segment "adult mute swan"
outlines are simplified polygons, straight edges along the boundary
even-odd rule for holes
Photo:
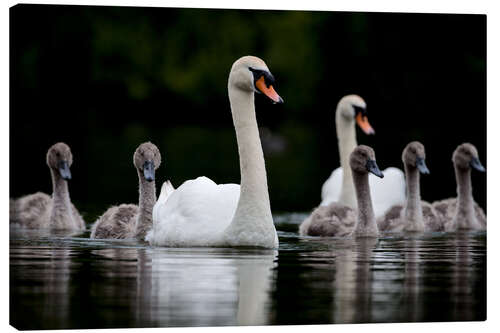
[[[133,156],[133,162],[138,174],[139,182],[139,205],[131,204],[123,204],[111,207],[93,224],[91,232],[90,238],[103,239],[130,239],[132,238],[143,239],[152,226],[152,213],[153,207],[156,202],[155,175],[155,170],[161,165],[161,156],[158,148],[152,142],[146,142],[138,146]],[[167,196],[171,191],[168,187],[163,195]]]
[[[351,176],[350,168],[348,167],[349,155],[357,145],[355,123],[355,121],[367,136],[375,133],[368,121],[365,102],[359,95],[346,95],[338,103],[335,115],[336,131],[337,135],[341,167],[335,169],[322,186],[321,197],[321,206],[325,206],[333,202],[338,202],[342,204],[356,208],[356,201],[353,180]],[[373,175],[369,177],[371,195],[373,199],[373,204],[375,216],[379,217],[390,207],[397,204],[403,204],[406,198],[405,191],[405,182],[403,173],[399,168],[390,167],[382,171],[384,175],[384,181]]]
[[[406,231],[412,232],[435,231],[439,231],[443,230],[440,217],[430,203],[421,200],[420,193],[420,173],[425,174],[430,173],[425,163],[425,148],[419,141],[413,141],[408,144],[403,151],[402,158],[404,165],[406,178],[407,198],[405,205],[397,205],[393,206],[381,217],[377,221],[378,226],[381,231],[399,232]]]
[[[34,229],[44,229],[81,230],[85,229],[85,223],[78,211],[71,202],[68,187],[68,182],[71,178],[70,166],[72,165],[73,157],[69,146],[61,142],[50,147],[47,153],[46,161],[51,173],[53,190],[52,197],[44,193],[40,192],[24,196],[20,198],[10,200],[10,226]]]
[[[356,194],[358,208],[354,209],[350,206],[345,205],[337,202],[333,202],[326,206],[318,206],[307,219],[303,221],[299,228],[300,235],[323,236],[335,236],[342,237],[352,235],[359,237],[378,237],[378,227],[375,219],[370,192],[368,174],[371,173],[378,177],[383,178],[384,176],[376,164],[374,150],[367,146],[361,145],[354,149],[350,155],[349,163]]]
[[[441,216],[446,231],[454,231],[458,229],[486,230],[486,215],[480,206],[474,201],[472,193],[471,176],[471,169],[473,168],[481,172],[485,172],[485,168],[482,165],[479,159],[477,150],[475,146],[469,143],[465,143],[458,146],[454,152],[452,158],[454,166],[457,185],[457,197],[434,202],[433,206]]]
[[[206,177],[186,181],[165,200],[163,190],[153,210],[153,226],[146,239],[153,245],[178,247],[199,246],[253,246],[269,248],[278,248],[278,239],[271,213],[264,159],[256,119],[254,103],[254,92],[261,92],[275,103],[284,103],[274,89],[274,78],[265,63],[257,57],[246,56],[237,60],[232,66],[228,81],[228,90],[231,109],[236,135],[240,160],[241,185],[231,184],[218,185]]]

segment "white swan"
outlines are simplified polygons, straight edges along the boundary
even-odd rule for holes
[[[218,185],[206,177],[201,177],[187,181],[171,193],[167,200],[159,199],[153,210],[153,226],[146,239],[153,245],[178,247],[185,246],[254,246],[272,248],[278,247],[278,239],[271,213],[264,159],[256,119],[254,103],[254,92],[262,92],[275,103],[282,103],[283,101],[273,88],[274,79],[265,63],[257,57],[246,56],[239,59],[233,64],[228,81],[228,92],[239,151],[241,179],[241,186],[234,184]]]
[[[336,130],[337,134],[341,167],[335,169],[323,185],[321,195],[322,200],[320,205],[325,206],[333,202],[338,202],[342,204],[356,208],[356,201],[353,182],[350,169],[348,163],[350,154],[357,145],[355,123],[368,135],[376,133],[368,122],[366,111],[366,103],[359,95],[346,95],[338,103],[335,116]],[[379,178],[371,174],[369,177],[370,188],[374,211],[377,218],[381,216],[391,206],[404,203],[406,198],[405,189],[405,181],[403,171],[397,168],[389,167],[382,171],[384,175],[383,181]],[[346,170],[345,174],[342,170]]]

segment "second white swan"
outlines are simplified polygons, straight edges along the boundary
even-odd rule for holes
[[[364,133],[369,135],[375,133],[374,129],[370,126],[366,113],[366,103],[359,95],[346,95],[338,103],[335,115],[335,120],[341,166],[333,171],[322,187],[321,198],[321,206],[326,206],[333,202],[337,202],[351,207],[356,208],[356,200],[353,182],[350,169],[348,164],[349,156],[357,145],[355,123],[362,129]],[[384,175],[384,181],[373,175],[369,176],[370,189],[375,215],[378,219],[391,206],[404,203],[406,199],[404,173],[399,168],[389,167],[382,171]]]

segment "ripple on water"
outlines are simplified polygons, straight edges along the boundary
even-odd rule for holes
[[[484,320],[486,312],[486,232],[477,232],[395,235],[387,234],[378,239],[344,239],[298,236],[298,224],[308,215],[303,213],[274,215],[281,244],[279,250],[214,248],[154,248],[146,243],[132,240],[89,240],[89,230],[75,233],[24,230],[10,231],[10,274],[11,324],[20,329],[95,328],[130,327],[296,324],[428,321]]]

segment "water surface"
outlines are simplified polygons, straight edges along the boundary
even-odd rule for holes
[[[298,236],[297,230],[303,214],[283,214],[275,217],[280,243],[279,250],[212,248],[155,248],[141,242],[113,240],[88,240],[89,231],[75,234],[32,231],[10,231],[10,323],[18,329],[100,328],[298,324],[486,320],[486,232],[438,233],[407,235],[385,235],[377,240],[371,239],[352,240]]]

